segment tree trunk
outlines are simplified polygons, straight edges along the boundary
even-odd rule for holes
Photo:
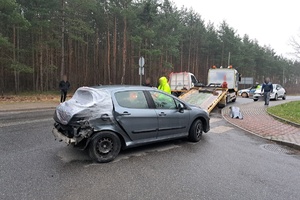
[[[117,63],[117,18],[115,15],[114,20],[114,27],[113,44],[113,57],[112,70],[111,68],[112,72],[112,82],[115,83],[116,83],[116,77],[117,65],[116,67]]]
[[[13,27],[13,57],[14,73],[14,83],[15,89],[15,93],[16,95],[18,91],[17,82],[17,76],[16,61],[16,28],[14,24]]]
[[[74,66],[73,65],[73,55],[74,51],[73,48],[73,44],[71,38],[68,37],[67,42],[68,40],[68,59],[67,57],[68,63],[68,69],[70,70],[67,70],[72,72],[72,78],[74,78],[75,75],[76,77],[76,74],[73,75]],[[69,82],[71,77],[69,77],[68,76]]]
[[[111,73],[110,58],[110,35],[109,26],[108,24],[107,31],[107,72],[108,84],[112,84],[111,79]]]
[[[183,41],[181,45],[181,50],[180,63],[180,70],[182,73],[183,69],[183,50],[184,46],[183,45]]]
[[[61,36],[61,69],[60,73],[61,79],[65,73],[65,56],[64,52],[65,46],[64,42],[65,34],[65,15],[64,17],[65,13],[65,0],[62,0],[62,19]]]
[[[123,54],[122,69],[122,73],[121,84],[124,84],[125,82],[126,69],[127,53],[127,19],[125,15],[124,19],[124,23],[123,38]]]
[[[32,53],[31,51],[32,55],[32,67],[33,71],[32,76],[32,84],[33,84],[32,86],[34,91],[35,91],[37,90],[35,82],[35,51],[33,47],[32,49]],[[33,33],[31,33],[32,35],[32,48],[34,45],[34,37]]]
[[[41,29],[40,35],[39,46],[39,59],[40,75],[40,91],[43,92],[43,81],[44,83],[43,76],[43,70],[44,72],[43,65],[43,51],[42,36],[42,27]]]
[[[197,42],[196,47],[196,52],[195,59],[195,63],[193,68],[195,68],[193,70],[196,76],[199,77],[199,72],[198,74],[199,70],[198,58],[199,56],[199,46]]]
[[[130,44],[130,48],[131,54],[129,66],[131,66],[131,73],[130,80],[131,80],[130,84],[135,84],[135,75],[134,60],[134,56],[133,58],[134,52],[134,45],[131,41]]]
[[[189,40],[189,45],[188,58],[188,62],[187,71],[189,72],[190,71],[191,57],[191,50],[192,46],[191,48],[192,45],[191,34]]]
[[[88,85],[90,84],[90,79],[88,79],[89,69],[89,61],[88,54],[89,56],[88,51],[89,49],[88,36],[87,37],[86,49],[84,57],[85,61],[85,84]]]

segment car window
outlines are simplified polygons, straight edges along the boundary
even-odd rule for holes
[[[194,84],[198,82],[197,81],[196,79],[192,74],[191,79],[193,84],[194,82]]]
[[[182,103],[176,99],[173,100],[175,100],[176,108],[178,108],[178,105],[181,104],[184,106],[184,109],[187,109],[186,105]]]
[[[155,104],[156,108],[169,109],[176,109],[177,107],[176,103],[175,102],[173,97],[172,99],[172,97],[162,93],[155,91],[151,91],[150,93],[152,97]]]
[[[139,109],[144,108],[148,108],[148,106],[147,101],[143,92],[144,91],[121,91],[123,92],[119,92],[115,93],[115,97],[117,101],[117,102],[121,107],[130,108],[135,108]]]

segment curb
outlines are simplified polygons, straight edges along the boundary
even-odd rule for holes
[[[240,126],[233,123],[228,120],[227,119],[224,114],[224,109],[222,109],[221,112],[221,114],[223,118],[224,119],[230,124],[240,129],[252,134],[261,138],[266,139],[270,141],[274,141],[275,142],[283,145],[288,146],[295,149],[300,150],[300,145],[295,143],[285,141],[276,139],[272,139],[272,136],[268,137],[265,137],[258,134],[252,131],[246,129]]]
[[[272,114],[271,113],[267,111],[267,115],[268,114],[277,120],[281,121],[281,122],[289,124],[298,128],[300,128],[300,124],[293,122],[290,121],[280,117],[276,115]]]

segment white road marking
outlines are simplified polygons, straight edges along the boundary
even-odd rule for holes
[[[9,123],[0,123],[0,128],[12,126],[27,124],[36,123],[50,121],[54,119],[52,118],[47,118],[45,119],[32,120],[26,121],[13,122]]]
[[[54,113],[55,108],[47,108],[45,109],[38,109],[26,110],[22,110],[12,111],[14,110],[10,111],[0,111],[0,116],[2,115],[6,116],[4,115],[18,114],[27,113],[40,112],[49,111],[53,111]]]

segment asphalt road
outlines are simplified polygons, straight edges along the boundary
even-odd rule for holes
[[[5,113],[0,113],[0,199],[6,200],[15,199],[95,199],[99,200],[140,199],[185,199],[269,199],[276,200],[300,198],[300,155],[299,151],[287,148],[249,134],[232,126],[223,120],[218,109],[211,114],[211,131],[203,136],[202,140],[198,143],[191,143],[185,140],[179,140],[126,150],[122,152],[114,162],[103,164],[93,163],[88,156],[87,152],[78,150],[54,140],[51,131],[53,122],[52,117],[53,110],[40,111]],[[237,103],[246,103],[251,100],[239,99]]]

